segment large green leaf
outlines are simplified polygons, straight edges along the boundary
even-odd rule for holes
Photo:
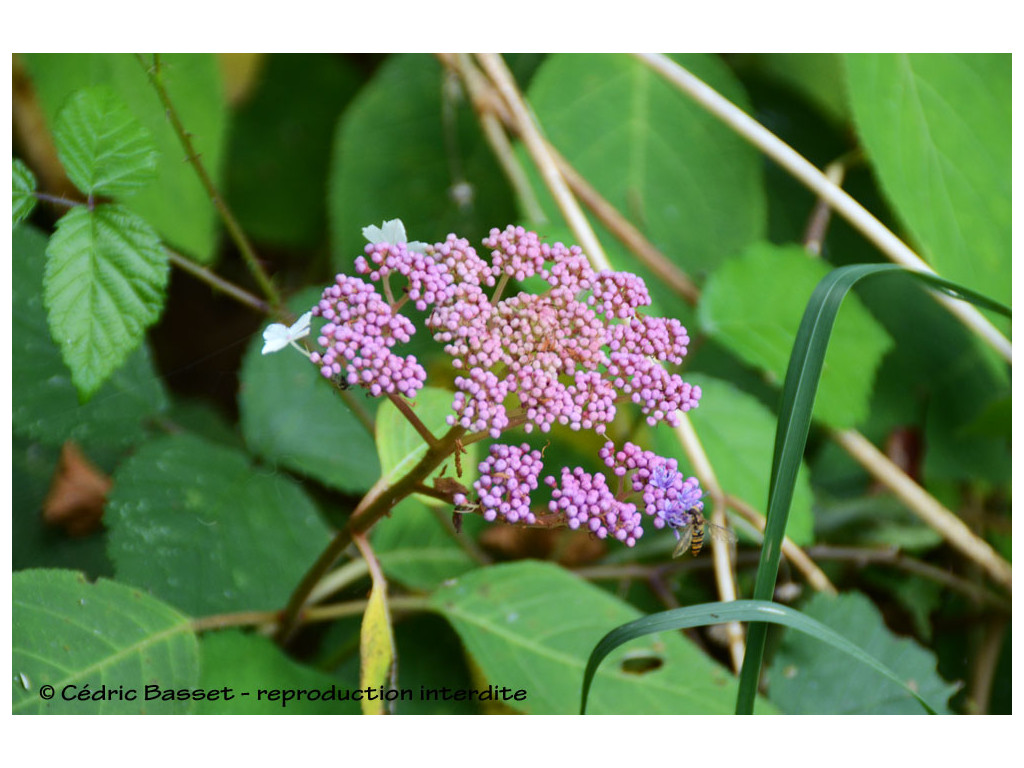
[[[692,373],[685,378],[702,389],[701,406],[688,414],[722,488],[729,494],[737,497],[764,511],[767,502],[769,472],[771,465],[776,425],[776,418],[762,403],[724,381]],[[786,533],[797,545],[805,546],[813,542],[814,520],[812,510],[813,499],[806,467],[802,467],[794,493],[794,498]],[[679,453],[678,441],[673,431],[659,429],[654,433],[662,455],[675,455]]]
[[[93,395],[141,342],[145,329],[157,319],[162,309],[169,270],[167,259],[156,234],[143,219],[122,206],[102,205],[92,209],[76,208],[60,219],[47,248],[47,261],[44,279],[44,300],[49,314],[51,331],[72,374],[72,379],[83,399]]]
[[[329,181],[328,218],[334,266],[340,271],[351,272],[353,258],[361,254],[365,243],[360,234],[362,227],[401,217],[410,239],[431,242],[445,239],[446,234],[454,231],[474,242],[492,227],[506,225],[513,209],[507,187],[490,149],[481,138],[475,115],[464,101],[456,100],[453,111],[446,111],[443,104],[444,71],[432,56],[421,54],[390,55],[345,111],[335,134]],[[460,204],[451,187],[464,180],[472,198],[467,204]]]
[[[36,187],[36,180],[33,173],[21,160],[14,158],[12,162],[12,227],[16,227],[18,223],[27,218],[34,208],[36,201],[34,194]]]
[[[57,152],[69,178],[85,195],[127,196],[144,187],[154,179],[157,165],[157,151],[148,130],[143,127],[116,93],[106,85],[78,90],[58,113],[53,133]]]
[[[269,639],[232,630],[206,634],[200,642],[201,668],[199,687],[206,690],[229,689],[235,698],[227,700],[196,702],[193,714],[252,715],[303,715],[358,714],[359,708],[355,700],[324,700],[325,696],[344,694],[355,687],[291,659]]]
[[[149,81],[143,65],[133,54],[92,53],[88,54],[30,54],[25,56],[34,86],[48,123],[52,129],[57,114],[74,92],[92,85],[107,85],[124,101],[130,111],[150,133],[159,153],[156,180],[132,196],[126,204],[155,228],[166,242],[204,262],[212,259],[217,240],[215,211],[191,164],[185,161],[185,152],[167,117],[165,109]],[[227,132],[227,115],[216,58],[213,54],[189,54],[161,55],[162,76],[169,95],[207,170],[215,184],[220,184],[223,154]]]
[[[637,60],[621,54],[563,54],[547,57],[532,80],[527,95],[548,139],[589,182],[676,264],[696,277],[763,236],[767,222],[761,163],[756,151]],[[748,104],[741,86],[721,61],[710,55],[684,54],[673,58],[743,108]],[[550,219],[560,221],[560,215],[546,194],[541,196]],[[618,269],[634,269],[631,262],[614,264]],[[659,281],[649,281],[652,290],[657,291]]]
[[[159,686],[159,690],[194,688],[199,676],[198,646],[189,619],[162,602],[133,588],[102,579],[91,585],[79,572],[52,570],[31,570],[14,573],[12,580],[13,593],[12,640],[14,680],[12,710],[15,714],[173,714],[188,711],[190,701],[145,700],[147,686]],[[53,698],[44,698],[44,686],[52,686]],[[90,698],[81,700],[75,697],[87,693]]]
[[[589,651],[610,628],[636,618],[640,614],[629,605],[552,564],[524,561],[476,570],[447,583],[432,596],[431,604],[451,622],[487,683],[525,691],[525,700],[504,702],[510,707],[532,714],[569,714],[578,712],[580,687]],[[733,678],[677,633],[666,633],[616,652],[597,674],[589,711],[606,714],[723,714],[731,711],[736,685]],[[623,661],[640,654],[658,667],[639,676],[623,670]]]
[[[269,610],[283,607],[296,583],[328,543],[329,534],[316,509],[298,485],[283,477],[252,466],[243,454],[184,434],[149,443],[118,468],[105,516],[110,532],[109,552],[119,579],[141,587],[194,615],[245,610]]]
[[[1004,303],[1010,303],[1011,239],[1011,62],[1010,54],[942,54],[856,54],[847,56],[848,87],[855,125],[867,156],[892,207],[917,242],[925,259],[945,278],[964,285]]]
[[[349,492],[367,491],[381,474],[372,434],[355,413],[353,407],[365,409],[369,413],[376,404],[363,396],[361,389],[350,390],[348,403],[320,374],[319,369],[289,348],[270,355],[261,355],[262,338],[255,335],[244,358],[241,374],[242,385],[239,400],[242,429],[247,445],[253,452],[271,462],[316,479],[332,487]],[[308,310],[319,297],[319,291],[303,291],[288,303],[297,316]],[[313,317],[311,337],[315,338],[324,320]]]
[[[789,714],[921,714],[921,704],[904,688],[883,676],[851,670],[848,661],[826,645],[800,632],[789,631],[785,634],[770,671],[769,688],[772,700]],[[852,593],[833,597],[816,594],[802,610],[805,615],[831,628],[893,671],[922,698],[931,703],[937,713],[948,714],[945,704],[958,687],[943,680],[937,673],[935,657],[912,640],[896,637],[888,630],[877,608],[863,595]]]
[[[155,372],[146,345],[134,352],[89,401],[81,405],[69,373],[51,336],[42,298],[47,238],[27,224],[15,229],[12,238],[12,333],[15,340],[12,351],[13,428],[16,433],[58,448],[66,440],[73,440],[95,457],[96,452],[117,453],[147,437],[146,424],[168,407],[166,395]]]
[[[804,308],[816,285],[828,271],[827,265],[809,256],[799,246],[776,246],[760,243],[721,266],[709,280],[702,294],[698,317],[701,327],[745,361],[766,371],[776,383],[782,382]],[[875,373],[884,355],[892,346],[891,339],[853,295],[847,301],[836,323],[828,348],[820,389],[814,405],[815,416],[835,428],[852,428],[867,416]]]
[[[728,602],[707,603],[678,608],[643,617],[609,631],[594,648],[588,660],[581,696],[581,712],[586,712],[591,683],[603,660],[612,652],[627,642],[658,632],[731,622],[767,622],[795,629],[830,647],[832,653],[839,651],[873,669],[903,689],[904,695],[913,699],[931,715],[937,711],[918,691],[914,680],[904,682],[887,666],[848,638],[825,625],[789,607],[768,601],[756,600],[736,600]],[[848,663],[838,667],[843,675],[850,675]]]

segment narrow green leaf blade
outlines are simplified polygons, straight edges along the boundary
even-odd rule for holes
[[[64,361],[71,370],[74,383],[83,399],[91,396],[141,343],[145,329],[158,318],[163,306],[168,274],[168,261],[156,234],[145,221],[124,207],[103,204],[93,209],[77,208],[61,218],[47,248],[47,261],[44,279],[44,301],[49,313],[51,332],[60,347]]]
[[[909,276],[947,294],[969,301],[977,306],[1010,316],[1009,308],[972,291],[930,274],[913,271],[891,264],[859,264],[837,268],[826,275],[816,287],[806,307],[796,336],[785,379],[773,454],[765,535],[753,593],[755,599],[769,601],[774,593],[783,538],[793,495],[795,481],[806,444],[815,400],[831,332],[843,300],[855,284],[862,279],[885,274]],[[767,630],[764,623],[755,623],[749,629],[737,703],[737,714],[751,713],[759,681]]]
[[[109,553],[120,580],[142,587],[195,616],[232,611],[277,609],[285,604],[294,585],[329,542],[329,532],[313,504],[298,485],[284,477],[253,467],[243,453],[184,434],[148,443],[118,469],[104,519],[109,527]]]
[[[36,199],[34,195],[37,183],[34,175],[21,159],[14,158],[12,162],[12,228],[16,226],[30,215],[36,203]]]
[[[584,674],[581,698],[581,713],[585,713],[592,681],[604,658],[614,650],[631,640],[654,633],[729,622],[765,622],[783,625],[806,634],[850,656],[875,670],[899,685],[915,698],[928,713],[935,714],[935,709],[910,686],[881,662],[830,628],[793,609],[769,601],[751,600],[739,600],[725,603],[711,603],[685,607],[647,616],[618,627],[605,635],[592,651]]]
[[[366,689],[393,688],[393,676],[396,653],[391,620],[388,608],[386,580],[374,578],[360,630],[360,687]],[[384,714],[388,711],[386,702],[380,698],[372,699],[366,698],[361,701],[362,714]]]
[[[1006,303],[1010,302],[1011,240],[1011,149],[1011,55],[1004,53],[881,54],[849,54],[846,59],[850,102],[858,134],[886,197],[919,245],[924,258],[942,276]]]
[[[158,155],[152,137],[114,91],[105,85],[77,91],[59,113],[54,128],[54,140],[58,155],[71,181],[86,195],[129,196],[155,179]]]
[[[14,714],[173,714],[188,711],[189,701],[145,701],[145,686],[156,684],[162,689],[194,688],[199,676],[198,646],[189,619],[160,601],[136,589],[105,579],[89,584],[82,574],[72,571],[31,570],[14,573],[12,580],[13,594],[12,641],[14,678],[12,708]],[[105,700],[65,700],[85,692],[93,695],[104,686],[114,693]],[[54,687],[54,697],[45,700],[42,695],[44,684]],[[126,700],[116,695],[117,690],[135,691],[135,698]]]

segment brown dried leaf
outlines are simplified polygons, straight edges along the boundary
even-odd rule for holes
[[[43,503],[43,518],[46,524],[59,527],[71,536],[85,536],[97,530],[101,525],[106,496],[112,486],[112,480],[89,461],[73,442],[67,441],[63,445],[59,462],[53,477],[49,491]]]

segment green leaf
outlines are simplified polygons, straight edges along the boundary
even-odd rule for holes
[[[377,449],[384,477],[393,482],[408,473],[426,454],[428,447],[424,440],[401,411],[389,400],[382,403],[378,413],[376,428]],[[440,438],[450,429],[446,419],[452,414],[453,395],[450,391],[429,387],[425,387],[416,394],[414,401],[406,401],[419,419],[435,437]],[[478,442],[467,447],[460,460],[463,471],[457,480],[468,488],[476,477]],[[457,476],[457,471],[452,461],[443,464],[424,480],[424,484],[430,486],[434,478],[444,473],[449,477]],[[444,507],[444,503],[432,497],[417,495],[426,504]]]
[[[371,420],[375,401],[363,397],[361,390],[353,389],[344,398],[321,375],[318,369],[292,350],[286,349],[274,354],[261,355],[262,337],[255,335],[243,360],[239,402],[243,435],[250,450],[273,464],[285,467],[345,492],[363,492],[371,487],[381,473],[373,436],[354,409],[363,409],[366,420]],[[306,312],[319,299],[319,291],[312,289],[301,293],[288,302],[297,315]],[[315,338],[324,321],[320,318],[312,318],[311,337]]]
[[[250,715],[303,715],[358,714],[359,710],[354,701],[333,701],[294,695],[301,691],[322,693],[331,691],[333,686],[346,690],[350,687],[315,669],[298,663],[287,656],[268,638],[232,630],[205,634],[200,642],[201,670],[199,687],[206,690],[229,688],[236,698],[224,701],[197,701],[193,710],[193,714]],[[294,694],[290,701],[285,701],[286,691]]]
[[[526,691],[525,700],[504,702],[510,707],[532,714],[568,714],[578,711],[580,684],[589,651],[608,628],[635,618],[640,614],[632,607],[553,564],[525,561],[478,569],[448,583],[431,597],[431,604],[452,623],[486,683]],[[730,712],[736,684],[729,674],[676,632],[650,639],[643,647],[614,653],[611,662],[598,673],[591,710],[603,714],[709,714]],[[623,660],[640,652],[659,667],[640,676],[622,670]]]
[[[902,684],[851,668],[847,660],[823,644],[800,632],[786,632],[770,670],[769,687],[772,700],[788,714],[920,714],[922,698],[940,714],[949,714],[946,704],[959,686],[945,682],[936,672],[936,657],[909,639],[898,638],[889,631],[876,607],[863,595],[851,593],[834,597],[815,595],[802,610],[804,615],[828,627],[893,671]]]
[[[133,54],[91,53],[87,54],[29,54],[24,57],[48,124],[52,129],[58,112],[77,90],[96,85],[107,85],[125,102],[132,113],[150,133],[159,155],[156,180],[133,195],[127,205],[155,228],[165,242],[205,263],[211,261],[217,244],[217,221],[214,208],[192,165],[185,160],[185,152],[160,100],[148,79],[145,68],[152,63],[148,54],[144,65]],[[172,101],[214,185],[221,185],[223,155],[227,137],[228,117],[217,60],[214,54],[161,54],[162,78]]]
[[[82,404],[58,349],[51,337],[42,297],[47,238],[27,224],[14,230],[12,241],[12,335],[17,341],[12,350],[13,432],[58,448],[67,440],[73,440],[88,453],[110,456],[148,437],[147,424],[167,408],[167,399],[145,345],[133,353],[89,401]]]
[[[44,279],[44,300],[49,313],[51,332],[60,347],[64,361],[71,370],[73,381],[83,399],[93,395],[141,342],[146,328],[157,320],[162,309],[169,270],[167,259],[156,233],[138,216],[122,206],[102,205],[94,209],[78,208],[61,218],[47,248],[47,261]]]
[[[386,574],[409,588],[426,591],[436,589],[441,583],[474,568],[477,564],[444,527],[438,516],[451,514],[447,510],[432,511],[416,498],[406,498],[392,510],[391,517],[375,526],[372,531],[373,548]]]
[[[695,276],[714,268],[721,260],[762,237],[766,227],[766,202],[763,190],[762,161],[755,150],[636,59],[623,54],[560,54],[547,57],[531,81],[527,94],[546,136],[568,162],[678,266]],[[748,101],[738,81],[717,57],[701,54],[684,54],[672,57],[742,108]],[[561,222],[561,215],[545,192],[540,196],[549,220]],[[614,267],[638,271],[633,258]],[[647,279],[649,288],[658,293],[662,281]]]
[[[118,469],[104,519],[110,529],[109,552],[120,580],[137,585],[195,615],[235,611],[278,609],[286,603],[291,590],[329,541],[329,531],[300,487],[286,478],[254,468],[243,454],[184,434],[148,443]]]
[[[50,570],[31,570],[14,573],[12,580],[13,595],[12,640],[14,679],[12,709],[14,714],[170,714],[187,712],[189,701],[145,701],[145,685],[157,685],[162,689],[194,688],[199,676],[198,646],[189,619],[158,600],[134,588],[102,579],[91,585],[79,572]],[[113,694],[106,700],[64,700],[86,692],[91,695],[104,687]],[[47,701],[41,695],[44,684],[54,687],[54,696]],[[135,691],[134,700],[118,700],[117,692]]]
[[[13,158],[12,163],[12,228],[16,226],[30,215],[36,204],[35,192],[37,183],[34,175],[21,159]]]
[[[722,487],[728,493],[746,501],[757,509],[764,510],[768,494],[768,474],[771,464],[776,422],[774,415],[755,398],[737,389],[724,381],[697,374],[686,375],[687,382],[702,388],[701,406],[688,414]],[[813,498],[806,468],[802,466],[798,478],[786,533],[797,545],[806,546],[814,541]],[[672,456],[679,454],[679,443],[673,431],[655,430],[655,439],[662,455]]]
[[[156,177],[157,151],[148,130],[144,128],[114,91],[105,85],[77,91],[58,114],[53,131],[57,153],[71,181],[86,195],[127,196],[146,186]]]
[[[331,238],[332,262],[338,271],[351,272],[353,259],[361,254],[366,241],[360,235],[362,227],[401,217],[411,239],[426,242],[442,241],[449,231],[461,233],[472,240],[485,236],[491,227],[504,226],[513,215],[510,195],[489,146],[484,142],[474,114],[468,103],[457,98],[446,106],[443,100],[445,73],[433,56],[422,54],[397,54],[388,57],[346,110],[335,132],[328,189],[328,222]],[[453,185],[465,182],[473,199],[461,205],[452,193]],[[455,143],[457,151],[445,151]]]
[[[798,246],[775,246],[761,242],[720,267],[706,284],[698,310],[698,320],[704,330],[746,362],[767,371],[776,383],[783,380],[804,306],[817,284],[828,272],[828,265],[809,256]],[[819,393],[815,403],[815,416],[831,426],[842,429],[855,426],[867,417],[876,369],[893,342],[854,295],[847,301],[844,312],[838,317],[829,345]]]
[[[783,605],[767,601],[753,600],[738,600],[690,606],[649,615],[612,630],[594,647],[587,664],[581,698],[581,712],[586,712],[591,683],[604,658],[615,649],[632,640],[653,633],[736,621],[745,622],[770,622],[798,630],[832,647],[832,656],[837,649],[875,670],[905,690],[908,698],[912,696],[930,714],[937,713],[928,700],[918,693],[912,684],[904,681],[881,662],[842,635],[801,613]],[[844,658],[841,669],[846,678],[851,677],[849,665]]]
[[[1004,303],[1010,303],[1011,241],[1011,58],[1009,54],[853,54],[846,57],[850,101],[858,134],[886,197],[919,246],[922,255],[942,277],[964,285]]]

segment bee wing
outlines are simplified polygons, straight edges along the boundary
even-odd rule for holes
[[[730,530],[724,527],[708,522],[705,528],[705,535],[715,540],[732,544],[736,543],[737,539],[736,535]]]
[[[672,554],[672,558],[677,558],[689,550],[695,529],[695,524],[692,523],[685,526],[682,531],[680,539]]]

